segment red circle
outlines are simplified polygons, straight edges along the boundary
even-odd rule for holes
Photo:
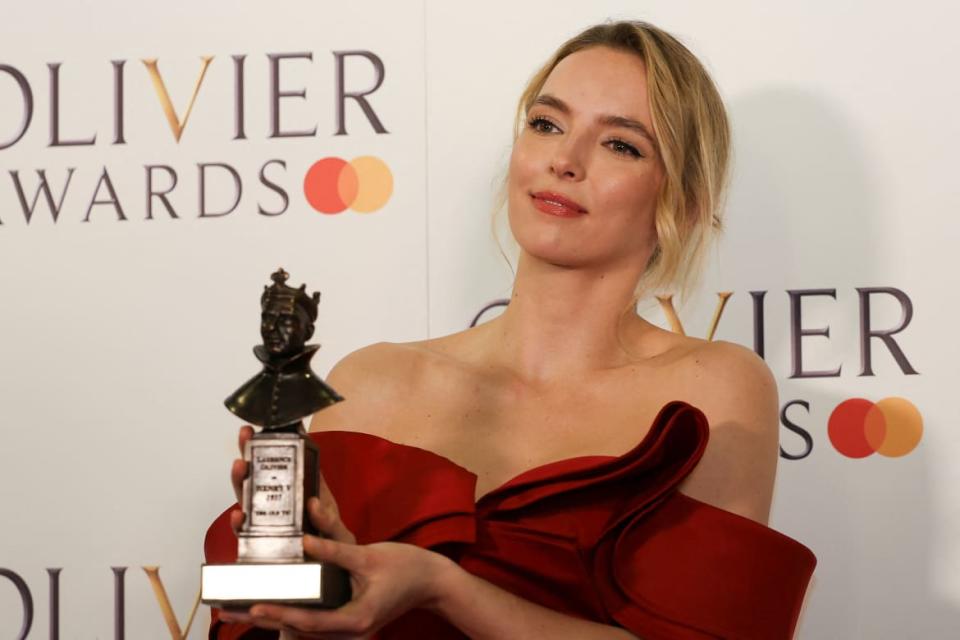
[[[326,214],[335,214],[343,212],[349,205],[341,197],[338,185],[341,174],[348,163],[341,158],[333,157],[328,157],[315,162],[306,173],[303,186],[305,196],[309,204],[317,211]]]
[[[828,435],[831,442],[837,451],[850,458],[863,458],[875,453],[876,449],[868,439],[865,427],[865,422],[869,413],[874,406],[873,402],[860,398],[851,398],[839,404],[831,413],[828,423]],[[875,433],[870,434],[875,437]]]

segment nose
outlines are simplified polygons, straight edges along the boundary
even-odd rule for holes
[[[568,139],[557,146],[555,153],[551,159],[550,166],[551,173],[563,180],[579,181],[583,179],[585,173],[584,164],[580,153],[574,140]]]

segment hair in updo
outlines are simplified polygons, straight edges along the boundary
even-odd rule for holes
[[[687,293],[697,278],[706,252],[714,235],[722,230],[721,212],[728,171],[730,147],[730,132],[725,108],[715,85],[698,59],[673,36],[646,22],[626,21],[599,24],[589,28],[565,42],[531,78],[519,100],[513,132],[515,141],[525,123],[527,112],[541,91],[549,75],[561,60],[574,53],[592,47],[603,46],[637,55],[645,62],[652,123],[666,177],[658,197],[655,218],[657,245],[635,290],[635,300],[648,293],[669,292]],[[500,211],[506,203],[505,180],[497,204]]]

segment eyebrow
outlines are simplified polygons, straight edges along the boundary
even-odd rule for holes
[[[636,120],[622,116],[608,115],[598,117],[597,122],[604,125],[629,129],[646,138],[657,149],[657,144],[655,138],[644,124]],[[572,111],[568,104],[559,98],[550,94],[541,94],[534,100],[533,105],[542,105],[553,108],[568,116]]]

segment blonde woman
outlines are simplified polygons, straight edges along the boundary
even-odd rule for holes
[[[710,78],[695,57],[672,36],[646,23],[624,22],[593,26],[565,43],[534,77],[521,98],[505,193],[509,222],[520,251],[511,301],[502,316],[464,332],[411,344],[377,344],[349,355],[332,370],[327,381],[348,400],[315,415],[310,429],[323,454],[323,495],[310,503],[309,515],[327,538],[305,537],[308,555],[343,566],[353,574],[354,599],[339,610],[325,612],[259,604],[243,614],[215,612],[212,639],[276,637],[274,630],[310,638],[645,638],[791,638],[816,558],[805,546],[767,527],[778,455],[776,386],[765,364],[750,351],[729,343],[702,341],[662,330],[635,314],[636,302],[644,293],[687,286],[712,235],[718,230],[730,141],[724,107]],[[227,561],[236,550],[231,531],[244,517],[233,507],[215,523],[207,537],[208,560]],[[239,460],[232,471],[236,488],[246,472]]]

